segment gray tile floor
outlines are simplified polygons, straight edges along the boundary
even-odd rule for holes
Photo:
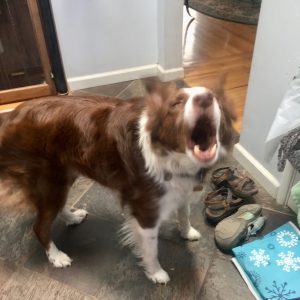
[[[231,257],[220,252],[215,246],[213,236],[214,228],[205,222],[203,215],[203,205],[201,201],[192,205],[192,224],[203,234],[199,242],[188,242],[180,240],[175,218],[163,225],[160,235],[159,248],[159,255],[162,266],[169,272],[172,281],[166,286],[154,285],[146,279],[129,249],[120,247],[118,232],[123,216],[115,196],[107,189],[82,177],[76,181],[71,190],[68,201],[70,205],[76,208],[85,207],[89,213],[87,220],[79,226],[66,228],[60,220],[56,221],[53,231],[54,239],[58,246],[73,258],[72,266],[65,269],[56,269],[49,265],[45,255],[32,233],[31,227],[34,216],[29,214],[18,214],[0,211],[0,299],[131,299],[170,299],[245,300],[253,298],[239,274],[231,262]],[[260,186],[259,193],[254,200],[262,205],[268,220],[260,235],[263,235],[290,220],[296,221],[295,216],[290,210],[277,205],[271,197]],[[140,80],[89,89],[76,92],[77,95],[92,94],[103,94],[125,98],[143,94],[143,87]],[[241,167],[230,157],[220,164]]]

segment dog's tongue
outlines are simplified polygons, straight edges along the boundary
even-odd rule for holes
[[[217,147],[215,143],[213,146],[208,149],[204,151],[200,150],[198,145],[195,145],[193,150],[194,154],[198,159],[202,161],[206,161],[210,160],[214,158],[216,154],[216,151]]]

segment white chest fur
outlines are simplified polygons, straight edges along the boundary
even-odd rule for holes
[[[170,215],[180,207],[188,204],[198,202],[201,198],[203,191],[193,191],[196,184],[196,181],[189,177],[173,176],[171,180],[164,183],[166,191],[165,195],[160,199],[160,220],[164,220],[168,219]]]
[[[167,219],[170,215],[173,212],[181,206],[189,203],[199,196],[199,192],[193,192],[193,188],[198,184],[193,177],[200,169],[200,165],[189,157],[186,153],[179,153],[171,152],[167,155],[163,156],[157,155],[153,150],[151,146],[151,140],[149,132],[145,129],[148,118],[145,112],[141,117],[139,129],[140,138],[139,143],[144,157],[147,170],[149,175],[154,178],[157,182],[165,187],[166,192],[160,200],[160,219],[163,220]],[[170,180],[165,180],[166,171],[173,175]],[[191,175],[189,176],[183,176],[179,174]]]

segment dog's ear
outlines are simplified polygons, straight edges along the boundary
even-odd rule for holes
[[[176,91],[177,88],[175,83],[173,82],[163,82],[159,80],[160,79],[153,77],[155,78],[149,78],[145,80],[144,81],[145,91],[146,89],[147,94],[158,94],[162,96],[164,98],[168,98],[168,96]]]
[[[174,95],[177,89],[175,83],[171,82],[162,82],[156,78],[152,78],[145,81],[146,96],[145,97],[148,108],[148,114],[151,115],[156,116],[157,119],[159,119],[159,116],[163,118],[167,112],[169,108],[168,102],[172,99],[172,95]]]
[[[222,100],[225,94],[224,89],[225,86],[227,82],[228,77],[228,73],[226,72],[224,72],[213,82],[209,86],[214,93],[218,99]]]
[[[143,81],[145,89],[147,93],[147,94],[151,94],[156,92],[159,88],[162,83],[161,82],[157,77],[152,77],[148,78],[143,80]]]
[[[222,108],[224,112],[232,121],[236,121],[237,117],[234,106],[231,99],[226,95],[225,91],[225,87],[228,77],[228,73],[226,72],[222,74],[221,74],[219,78],[214,82],[210,88],[214,93],[219,102],[219,103]]]

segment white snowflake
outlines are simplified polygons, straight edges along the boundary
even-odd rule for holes
[[[283,247],[291,248],[292,247],[296,246],[298,243],[298,236],[294,233],[290,231],[284,230],[278,233],[277,232],[276,238],[277,242]]]
[[[252,249],[251,254],[254,255],[249,257],[250,261],[254,261],[254,265],[258,267],[262,266],[266,267],[269,263],[270,258],[269,255],[265,254],[265,250],[261,249],[258,249],[258,252],[257,250],[253,250]]]
[[[297,263],[300,263],[300,257],[294,257],[295,253],[290,251],[286,252],[288,253],[284,253],[282,252],[277,255],[282,259],[276,260],[277,265],[279,266],[283,266],[283,271],[290,272],[291,268],[292,269],[296,272],[299,268],[300,270],[300,265]]]

